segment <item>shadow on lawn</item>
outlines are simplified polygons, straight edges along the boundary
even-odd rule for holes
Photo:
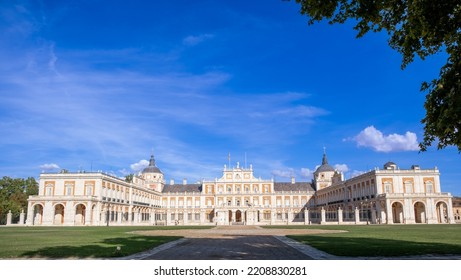
[[[89,258],[112,258],[130,255],[142,251],[144,251],[171,241],[178,239],[180,237],[168,236],[128,236],[130,237],[116,238],[111,238],[102,240],[93,244],[77,246],[66,245],[45,247],[40,249],[26,252],[21,255],[22,257],[27,258],[63,259],[70,258],[80,259]],[[116,250],[118,246],[121,250]]]
[[[389,239],[367,238],[355,237],[325,236],[311,236],[287,236],[293,239],[321,250],[333,255],[340,256],[363,257],[386,257],[413,256],[433,254],[440,255],[461,255],[461,244],[456,244],[440,243],[409,241]]]

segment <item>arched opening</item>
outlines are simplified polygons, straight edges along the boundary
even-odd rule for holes
[[[232,216],[232,212],[230,209],[228,212],[228,219],[229,223],[233,222]]]
[[[84,225],[85,223],[86,206],[83,204],[79,204],[76,206],[75,217],[75,225]]]
[[[54,217],[53,224],[58,225],[62,225],[64,222],[64,209],[65,207],[61,204],[56,204],[54,208]]]
[[[394,202],[392,205],[392,211],[393,219],[393,223],[403,223],[404,219],[403,210],[403,206],[402,204],[398,202]]]
[[[236,221],[237,223],[241,223],[242,221],[242,212],[239,210],[237,210],[236,213]]]
[[[446,203],[444,202],[438,202],[436,205],[437,219],[439,224],[440,223],[448,223],[448,208]]]
[[[424,223],[426,222],[425,205],[421,202],[416,202],[414,205],[415,223]]]
[[[36,204],[38,205],[34,205],[33,220],[33,225],[40,225],[42,224],[43,214],[43,206],[40,204]]]

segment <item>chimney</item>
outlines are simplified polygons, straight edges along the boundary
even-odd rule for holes
[[[170,179],[170,185],[174,185],[174,179]]]
[[[291,178],[291,184],[295,184],[295,178],[293,175]]]
[[[185,177],[183,180],[183,185],[186,185],[187,183],[187,179]]]

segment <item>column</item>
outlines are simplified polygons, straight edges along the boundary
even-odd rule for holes
[[[155,209],[150,209],[150,223],[151,225],[155,225],[156,223],[156,213]]]
[[[343,211],[341,207],[339,207],[337,211],[338,219],[338,224],[342,224],[343,220]]]
[[[293,214],[292,210],[287,210],[288,214],[288,219],[287,224],[291,224],[293,220]]]
[[[32,203],[30,202],[28,203],[26,224],[31,226],[32,225],[34,224],[34,210],[35,206],[32,206]]]
[[[232,210],[232,220],[229,222],[235,222],[236,220],[236,210]]]
[[[18,224],[20,225],[24,225],[24,221],[25,215],[24,211],[22,208],[20,215],[19,222]]]
[[[52,201],[45,201],[43,209],[42,225],[53,225],[54,221],[54,217],[53,212],[54,214],[54,208],[51,202]]]
[[[11,225],[12,223],[12,213],[10,209],[9,212],[7,214],[7,218],[6,225]]]
[[[132,211],[133,206],[129,206],[128,211],[128,220],[130,224],[133,224],[132,215],[133,212]]]
[[[307,225],[309,224],[309,210],[306,208],[304,211],[304,224]]]
[[[102,209],[100,213],[102,214],[102,223],[105,225],[109,224],[108,223],[109,218],[110,220],[109,214],[110,216],[110,212],[107,211],[110,211],[107,205],[104,205],[104,207],[102,207]]]
[[[117,208],[117,224],[121,224],[122,222],[123,211],[122,208],[118,207]]]
[[[450,224],[454,224],[455,222],[453,210],[452,200],[450,197],[448,200],[447,207],[448,223]]]
[[[184,209],[183,213],[184,225],[187,225],[189,223],[188,216],[189,214],[186,209],[185,211]]]
[[[440,223],[445,223],[445,217],[443,212],[444,206],[443,208],[443,204],[440,204],[439,211],[440,219]]]
[[[205,211],[206,210],[202,209],[200,211],[200,223],[202,226],[205,222]]]
[[[169,209],[167,209],[166,225],[171,225],[171,210]]]
[[[64,220],[63,224],[66,225],[74,225],[75,221],[75,217],[76,211],[75,206],[71,201],[67,201],[67,203],[63,203],[64,207]],[[53,224],[54,222],[54,216],[53,218]]]
[[[356,224],[360,222],[360,212],[358,208],[356,206],[355,209],[355,222]]]
[[[326,212],[324,208],[322,206],[321,211],[321,224],[324,224],[326,221]]]
[[[92,223],[92,206],[93,206],[92,202],[88,202],[87,206],[85,210],[85,214],[84,225],[91,225]]]
[[[270,211],[271,219],[271,223],[270,223],[271,225],[275,224],[275,217],[276,213],[274,209],[271,209]]]
[[[389,199],[386,199],[386,216],[387,224],[393,224],[393,220],[392,207],[390,202]]]

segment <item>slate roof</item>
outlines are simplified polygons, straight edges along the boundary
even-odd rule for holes
[[[162,193],[184,193],[201,192],[202,188],[202,185],[200,184],[174,184],[172,185],[165,185],[163,189]]]
[[[313,187],[312,187],[311,183],[305,182],[297,182],[293,184],[290,182],[275,182],[274,185],[274,189],[276,192],[283,191],[314,191]]]

